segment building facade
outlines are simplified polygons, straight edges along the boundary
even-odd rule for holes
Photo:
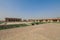
[[[30,21],[37,22],[60,22],[60,19],[58,18],[53,19],[55,18],[51,19],[29,19]]]
[[[20,18],[5,18],[5,21],[8,22],[21,22],[23,20]]]
[[[5,21],[8,22],[60,22],[60,18],[56,18],[50,19],[27,19],[29,20],[23,19],[23,20],[20,18],[5,18]]]

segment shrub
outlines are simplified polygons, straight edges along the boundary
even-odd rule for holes
[[[38,25],[40,23],[38,22],[36,23],[34,23]]]
[[[32,25],[35,25],[33,22]]]
[[[5,22],[0,22],[0,24],[1,24]]]

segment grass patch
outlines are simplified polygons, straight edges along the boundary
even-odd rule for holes
[[[10,25],[0,25],[0,30],[7,29],[19,27],[24,27],[29,25],[26,24],[14,24]]]
[[[47,22],[35,22],[31,23],[31,25],[35,25],[44,24]]]
[[[5,22],[0,22],[0,24],[1,24]]]

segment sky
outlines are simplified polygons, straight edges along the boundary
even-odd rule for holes
[[[34,18],[51,18],[60,17],[60,0],[0,0],[0,19],[6,18],[6,17],[19,18],[28,19],[31,18],[29,19]]]

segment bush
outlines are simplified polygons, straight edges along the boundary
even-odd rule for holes
[[[1,24],[5,22],[0,22],[0,24]]]
[[[36,22],[38,23],[34,23],[38,25],[40,23]]]
[[[32,25],[35,25],[33,22]]]
[[[37,24],[35,25],[41,24],[45,24],[47,22],[34,22],[30,24],[34,25]]]

